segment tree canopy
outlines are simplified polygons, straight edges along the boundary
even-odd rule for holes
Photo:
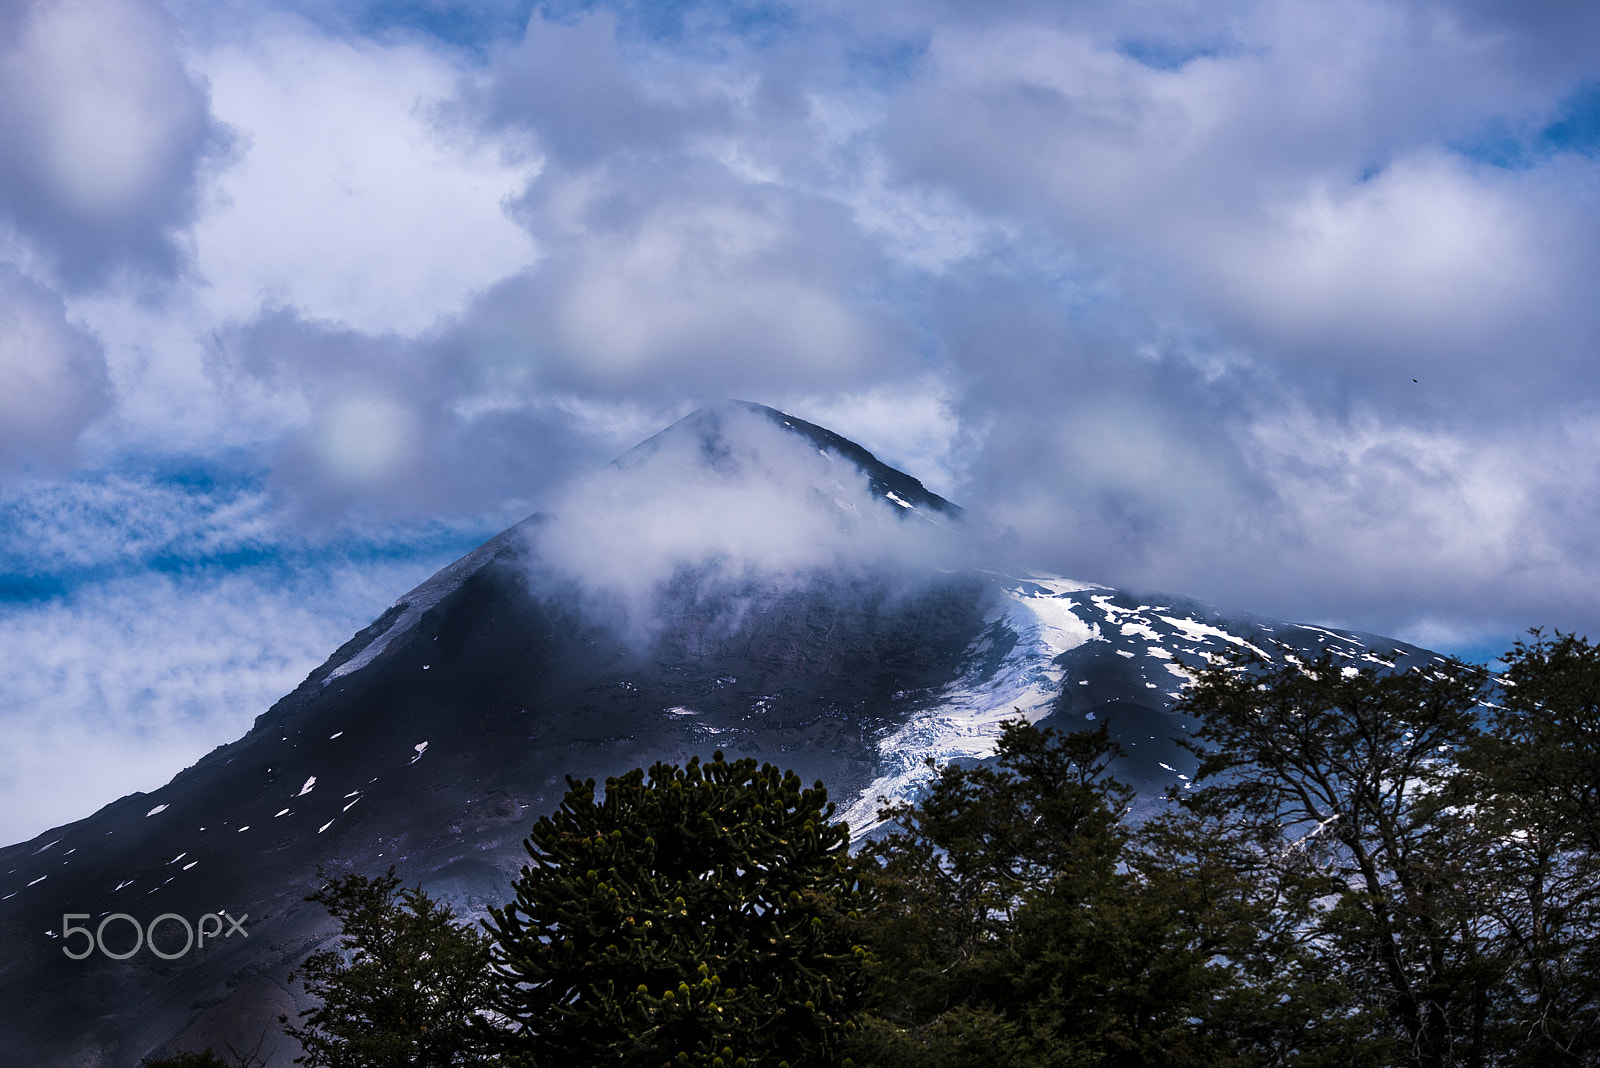
[[[863,903],[848,866],[848,828],[830,820],[834,810],[821,783],[805,789],[796,775],[749,759],[727,762],[719,751],[707,764],[692,758],[686,767],[663,763],[606,780],[603,796],[592,781],[572,781],[559,810],[539,820],[525,844],[531,860],[514,884],[515,900],[490,912],[500,1010],[516,1027],[498,1042],[506,1063],[545,1066],[592,1064],[654,1066],[666,1064],[803,1066],[837,1064],[841,1040],[860,999],[862,952],[852,945],[849,914]]]
[[[324,1003],[295,1034],[313,1068],[359,1064],[704,1066],[972,1068],[1181,1068],[1513,1068],[1600,1064],[1600,648],[1569,635],[1536,633],[1507,653],[1502,674],[1441,657],[1411,669],[1331,658],[1269,661],[1245,650],[1199,671],[1180,708],[1194,724],[1195,788],[1171,791],[1157,815],[1130,819],[1132,792],[1112,775],[1120,750],[1105,727],[1068,734],[1016,721],[1003,727],[993,761],[939,767],[921,799],[883,808],[886,830],[854,853],[822,786],[750,759],[662,764],[596,783],[572,781],[559,809],[535,823],[512,900],[484,922],[491,939],[461,926],[419,890],[399,892],[396,877],[344,877],[315,894],[345,926],[342,951],[316,954],[301,969]]]
[[[1136,828],[1125,819],[1132,792],[1109,774],[1121,751],[1105,727],[1067,735],[1017,721],[1003,727],[993,765],[943,767],[923,800],[882,811],[897,829],[861,850],[858,861],[877,901],[864,935],[874,954],[870,1009],[852,1049],[858,1063],[888,1066],[1135,1066],[1260,1063],[1264,1037],[1282,1017],[1292,942],[1281,937],[1272,899],[1216,856],[1212,829],[1170,820]],[[1283,955],[1276,969],[1256,966],[1270,949]]]
[[[356,873],[334,879],[306,900],[322,903],[343,928],[339,948],[314,952],[298,969],[308,991],[322,1003],[302,1016],[308,1026],[285,1025],[286,1033],[301,1043],[305,1053],[295,1061],[311,1068],[453,1068],[480,1063],[476,1027],[483,1020],[491,988],[488,941],[480,932],[456,922],[452,910],[418,888],[403,890],[392,866],[385,875],[369,877]]]

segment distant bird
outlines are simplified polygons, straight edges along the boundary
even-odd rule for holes
[[[1419,381],[1415,378],[1413,378],[1413,382],[1416,383]]]

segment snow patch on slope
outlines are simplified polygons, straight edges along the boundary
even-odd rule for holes
[[[987,613],[983,631],[963,655],[961,676],[942,690],[932,704],[879,742],[879,768],[885,770],[844,814],[855,837],[877,827],[879,800],[908,800],[935,772],[925,761],[930,757],[939,764],[958,759],[981,759],[992,755],[1002,722],[1020,716],[1032,724],[1049,713],[1062,688],[1064,669],[1053,661],[1063,653],[1092,640],[1103,640],[1098,627],[1079,618],[1068,595],[1103,586],[1034,574],[1023,579],[1001,576],[999,602]]]
[[[503,549],[513,544],[513,540],[521,537],[522,528],[535,518],[531,517],[505,531],[439,571],[395,602],[391,609],[397,608],[401,610],[393,622],[355,655],[328,673],[321,684],[326,686],[335,679],[359,670],[371,663],[397,640],[412,629],[424,614],[457,589],[472,575]]]

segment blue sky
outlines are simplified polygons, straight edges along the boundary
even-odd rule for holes
[[[841,431],[965,505],[1023,560],[1082,579],[1187,594],[1265,614],[1375,631],[1482,658],[1534,625],[1600,635],[1600,300],[1600,9],[1589,3],[1133,0],[1127,3],[624,3],[32,0],[0,9],[0,753],[0,840],[17,840],[165,778],[232,736],[406,588],[676,416],[729,395],[771,404]]]

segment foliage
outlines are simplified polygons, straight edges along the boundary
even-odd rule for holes
[[[474,1024],[484,1018],[490,990],[488,939],[472,928],[455,923],[452,910],[418,888],[403,890],[392,866],[386,874],[373,878],[354,873],[333,880],[307,899],[322,904],[342,925],[341,951],[325,950],[311,955],[299,968],[308,991],[321,999],[321,1005],[301,1015],[307,1027],[285,1026],[286,1033],[301,1043],[306,1053],[295,1061],[313,1068],[445,1068],[478,1063]]]
[[[1276,1000],[1277,989],[1252,999],[1230,957],[1260,938],[1251,922],[1269,919],[1272,903],[1253,900],[1234,873],[1194,853],[1205,839],[1191,823],[1163,822],[1144,840],[1123,819],[1132,792],[1108,775],[1110,763],[1121,752],[1104,728],[1065,736],[1018,721],[1003,727],[994,766],[945,766],[920,804],[891,806],[881,814],[899,829],[863,849],[858,862],[877,899],[866,937],[874,955],[873,1015],[866,1019],[852,1051],[863,1065],[989,1065],[1113,1066],[1247,1063],[1242,1053],[1254,1040],[1234,1033],[1231,1023]]]
[[[210,1048],[200,1051],[188,1051],[153,1059],[145,1058],[140,1061],[143,1068],[261,1068],[267,1060],[259,1055],[259,1042],[254,1050],[239,1051],[229,1047],[230,1059],[226,1059]]]
[[[269,1058],[260,1051],[266,1040],[266,1032],[264,1028],[253,1047],[245,1048],[237,1047],[224,1039],[223,1045],[228,1055],[224,1057],[211,1047],[198,1051],[184,1051],[166,1057],[141,1059],[142,1068],[264,1068]]]
[[[1600,648],[1566,634],[1548,640],[1536,630],[1530,643],[1521,642],[1504,658],[1507,666],[1490,713],[1490,728],[1463,755],[1453,795],[1478,838],[1474,866],[1486,883],[1479,905],[1492,921],[1505,969],[1505,992],[1488,1022],[1492,1046],[1517,1050],[1513,1062],[1532,1065],[1586,1064],[1600,1060],[1600,855]]]
[[[708,764],[692,758],[686,768],[662,763],[606,781],[603,798],[597,798],[593,780],[570,783],[559,811],[538,821],[525,845],[532,859],[515,884],[515,901],[491,912],[500,1010],[520,1028],[499,1043],[507,1063],[533,1065],[821,1065],[838,1063],[840,1042],[860,996],[862,953],[851,944],[849,912],[863,904],[847,866],[848,830],[827,820],[834,810],[821,783],[804,790],[797,776],[748,759],[726,762],[718,752]]]
[[[1504,659],[1507,665],[1491,717],[1492,731],[1476,749],[1475,769],[1488,775],[1495,795],[1514,797],[1534,805],[1540,820],[1560,836],[1563,844],[1600,853],[1600,648],[1568,634],[1549,639],[1535,629],[1532,642],[1519,641]]]
[[[1310,958],[1345,992],[1344,1017],[1381,1063],[1422,1065],[1580,1065],[1600,1061],[1600,827],[1600,649],[1569,635],[1547,640],[1537,631],[1505,656],[1506,672],[1497,679],[1470,665],[1440,660],[1418,670],[1378,672],[1323,658],[1313,664],[1270,665],[1242,655],[1202,673],[1184,708],[1199,719],[1204,787],[1187,805],[1195,811],[1253,821],[1262,843],[1281,842],[1255,880],[1298,895],[1308,908],[1274,910],[1300,927]]]
[[[1245,650],[1200,671],[1181,708],[1195,722],[1196,782],[1140,823],[1127,818],[1133,793],[1110,775],[1120,751],[1105,727],[1069,735],[1016,722],[1004,725],[992,763],[939,768],[922,800],[883,809],[891,829],[852,858],[823,788],[751,760],[658,764],[596,785],[572,780],[560,809],[535,825],[513,901],[488,920],[493,946],[393,877],[338,879],[316,896],[344,923],[347,954],[315,954],[303,968],[324,1001],[300,1036],[312,1066],[407,1064],[807,1066],[855,1062],[863,1068],[1209,1066],[1213,1068],[1502,1068],[1600,1064],[1600,649],[1572,636],[1535,633],[1506,655],[1504,675],[1438,658],[1410,671],[1335,660],[1269,662]],[[152,1062],[201,1068],[215,1061]]]
[[[1482,1040],[1490,991],[1499,968],[1483,915],[1460,873],[1471,870],[1472,842],[1447,815],[1443,791],[1458,753],[1477,738],[1476,715],[1486,682],[1482,669],[1452,661],[1423,670],[1382,673],[1354,668],[1325,655],[1313,663],[1270,665],[1248,650],[1199,674],[1183,710],[1198,719],[1201,760],[1197,781],[1214,780],[1191,805],[1204,812],[1239,814],[1284,837],[1281,859],[1266,874],[1315,905],[1308,933],[1352,995],[1351,1011],[1365,1015],[1367,1028],[1390,1039],[1388,1057],[1441,1066]]]
[[[876,892],[871,934],[880,974],[895,972],[900,1004],[890,1014],[909,1019],[940,1011],[970,985],[967,965],[1009,927],[1026,896],[1085,887],[1111,875],[1126,835],[1116,814],[1132,794],[1105,774],[1116,748],[1104,732],[1063,737],[1018,723],[1004,725],[995,767],[949,765],[941,769],[920,804],[899,804],[880,811],[880,818],[894,822],[899,829],[862,849],[858,864],[863,882]]]

